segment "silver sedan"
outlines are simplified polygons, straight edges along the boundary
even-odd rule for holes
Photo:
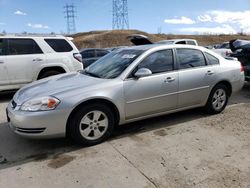
[[[97,144],[107,139],[111,134],[115,126],[143,119],[175,112],[198,107],[203,107],[206,112],[213,114],[222,112],[226,106],[229,98],[233,93],[241,89],[244,83],[244,71],[240,63],[234,60],[227,60],[207,49],[200,47],[184,45],[144,45],[146,46],[131,47],[117,50],[105,56],[81,72],[65,74],[38,81],[24,87],[17,92],[7,108],[7,116],[11,129],[16,133],[25,137],[42,138],[46,138],[68,136],[80,144],[91,145]]]

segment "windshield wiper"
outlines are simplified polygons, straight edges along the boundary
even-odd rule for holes
[[[93,77],[100,78],[102,78],[100,76],[94,73],[89,72],[85,71],[83,73],[87,75],[89,75]]]

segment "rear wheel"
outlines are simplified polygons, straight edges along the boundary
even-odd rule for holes
[[[115,122],[113,114],[111,110],[106,106],[102,104],[90,104],[92,105],[87,105],[82,108],[81,110],[77,111],[75,115],[71,118],[68,130],[69,132],[70,137],[76,142],[80,144],[89,146],[92,145],[98,144],[106,140],[111,134],[113,130]]]
[[[57,71],[48,71],[43,73],[39,76],[38,80],[39,79],[41,79],[56,75],[61,74],[61,72]]]
[[[206,112],[208,112],[210,114],[217,114],[223,111],[225,108],[228,102],[229,95],[228,88],[223,84],[219,84],[215,86],[211,92],[206,105],[205,108]]]

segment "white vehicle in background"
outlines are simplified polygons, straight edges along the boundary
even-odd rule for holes
[[[150,41],[150,40],[147,36],[138,34],[132,34],[134,35],[130,35],[126,38],[128,39],[135,45],[140,45],[157,44],[170,44],[168,45],[175,44],[182,44],[198,46],[198,42],[196,40],[192,39],[178,39],[164,40],[156,42],[154,42]]]
[[[184,44],[198,46],[198,42],[196,40],[192,39],[174,39],[170,40],[165,40],[157,42],[155,43],[158,44]]]
[[[229,42],[225,42],[221,44],[216,46],[214,50],[213,48],[212,51],[213,51],[218,54],[219,54],[224,57],[229,57],[232,53],[232,49],[231,51]]]
[[[30,83],[36,80],[63,73],[70,72],[74,72],[83,69],[82,58],[78,50],[72,42],[72,38],[68,38],[63,36],[51,35],[42,36],[38,35],[6,35],[4,36],[0,36],[0,91],[11,90],[19,89],[26,84]]]

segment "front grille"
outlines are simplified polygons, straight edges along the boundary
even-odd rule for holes
[[[25,128],[15,127],[15,130],[18,132],[23,133],[34,134],[38,134],[44,132],[46,128]]]
[[[11,106],[14,110],[16,108],[17,104],[13,99],[11,102]]]

